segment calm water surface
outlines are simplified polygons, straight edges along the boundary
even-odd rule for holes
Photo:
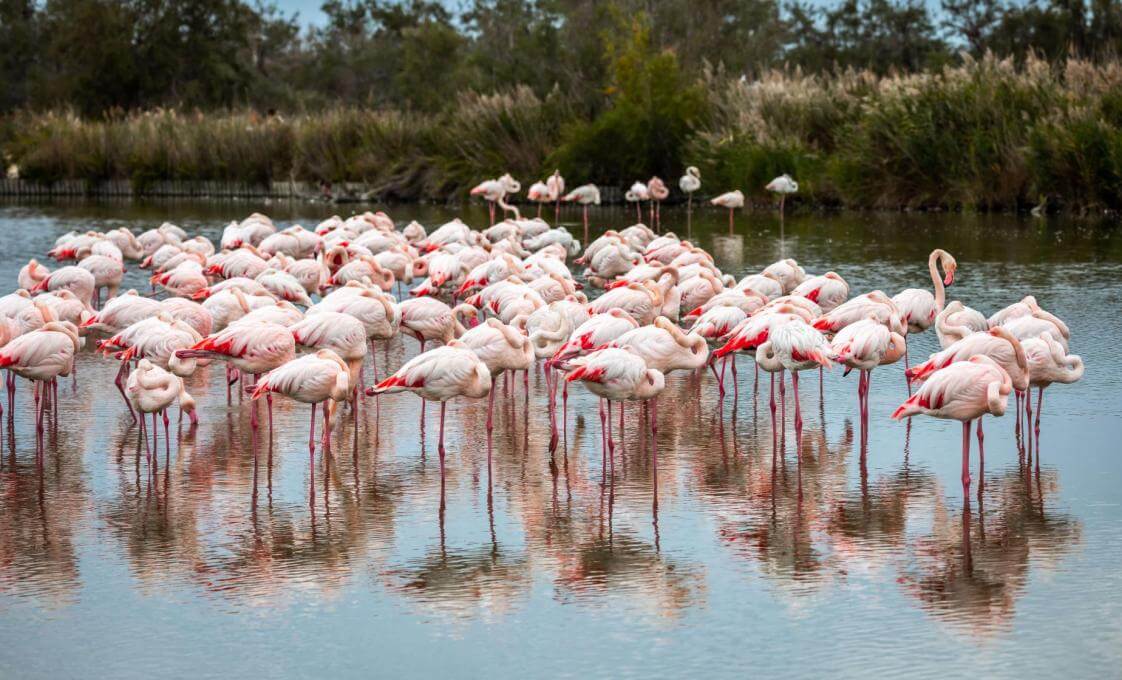
[[[219,368],[202,369],[188,384],[200,401],[201,426],[174,430],[170,458],[149,471],[140,440],[110,382],[116,365],[86,350],[80,358],[77,386],[60,386],[62,409],[42,466],[36,465],[29,390],[21,381],[14,420],[5,415],[0,463],[0,677],[320,677],[324,676],[653,677],[695,674],[742,677],[757,667],[777,676],[1117,677],[1122,659],[1122,409],[1118,344],[1122,263],[1122,235],[1114,225],[963,216],[859,215],[789,217],[783,232],[773,215],[738,216],[738,235],[727,236],[724,213],[706,213],[693,222],[695,234],[727,273],[756,271],[786,252],[813,272],[838,271],[857,292],[929,285],[925,256],[936,245],[954,252],[961,267],[950,296],[989,313],[1029,292],[1067,321],[1088,369],[1082,382],[1046,391],[1039,472],[1021,453],[1010,417],[989,422],[983,496],[965,514],[959,477],[961,428],[928,418],[896,424],[887,415],[907,395],[900,365],[876,371],[870,401],[872,435],[863,461],[856,426],[856,375],[827,374],[822,397],[812,377],[802,381],[806,426],[800,467],[789,420],[775,458],[766,387],[755,392],[750,362],[742,359],[738,395],[719,401],[711,377],[674,376],[661,402],[657,512],[652,507],[652,472],[632,408],[614,481],[602,471],[596,402],[580,387],[570,394],[567,448],[550,461],[543,377],[532,374],[530,398],[502,399],[488,476],[484,401],[450,405],[447,485],[442,513],[433,407],[422,424],[419,399],[405,394],[367,400],[357,431],[344,419],[330,457],[316,456],[314,504],[310,505],[306,407],[279,399],[274,437],[251,440],[246,404],[227,407]],[[0,205],[0,289],[14,289],[17,269],[70,229],[149,228],[167,219],[216,239],[224,222],[258,210],[308,227],[334,211],[325,205],[232,203]],[[393,217],[435,225],[457,214],[443,207],[390,208]],[[394,368],[418,351],[414,341],[397,339],[378,358]],[[631,212],[605,209],[594,216],[595,228],[627,226]],[[913,359],[935,350],[933,331],[910,341]],[[667,208],[663,223],[682,230],[684,214]],[[481,227],[486,212],[474,208],[465,219]],[[139,288],[143,273],[133,267],[127,276]]]

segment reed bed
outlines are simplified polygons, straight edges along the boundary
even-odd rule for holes
[[[695,86],[705,96],[703,110],[689,109],[688,134],[672,148],[651,147],[702,167],[704,189],[714,193],[736,187],[763,202],[763,184],[784,171],[799,179],[801,203],[876,208],[1026,209],[1038,205],[1082,211],[1122,208],[1122,64],[1070,60],[1056,65],[1032,58],[1020,64],[991,57],[975,60],[964,57],[961,63],[931,72],[882,76],[854,69],[823,76],[776,70],[748,83],[710,71]],[[19,113],[0,120],[0,153],[24,180],[129,180],[137,188],[158,180],[356,182],[369,187],[373,195],[403,200],[460,198],[476,181],[509,171],[526,182],[549,174],[556,163],[574,185],[584,180],[572,147],[588,140],[574,139],[571,130],[611,114],[613,127],[622,124],[610,101],[592,119],[561,90],[540,98],[524,86],[503,93],[462,95],[441,115],[340,107],[306,114],[263,117],[248,111],[187,113],[170,109],[87,120],[67,112]],[[617,165],[602,181],[624,186],[669,166],[665,159],[638,156]]]

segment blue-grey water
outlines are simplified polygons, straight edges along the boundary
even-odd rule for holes
[[[1046,390],[1039,458],[1026,456],[1010,417],[988,420],[983,495],[963,514],[959,424],[923,418],[899,424],[887,416],[906,396],[902,365],[876,370],[870,399],[871,433],[864,460],[856,429],[856,375],[827,372],[822,396],[811,373],[801,383],[806,426],[800,464],[789,420],[775,458],[765,382],[756,393],[750,361],[740,363],[739,393],[719,401],[712,377],[674,376],[661,400],[657,512],[652,505],[652,470],[634,408],[628,410],[624,448],[610,480],[601,466],[597,402],[578,386],[570,394],[566,447],[550,459],[543,376],[532,373],[530,397],[500,398],[491,475],[487,473],[486,402],[451,402],[444,511],[436,452],[436,410],[430,404],[422,431],[419,399],[402,394],[367,400],[357,431],[343,418],[329,457],[316,452],[314,503],[310,499],[306,406],[277,399],[273,438],[251,439],[247,401],[227,408],[221,368],[202,369],[188,384],[200,401],[200,427],[173,424],[170,457],[149,470],[138,435],[111,383],[116,363],[85,349],[74,387],[65,379],[41,464],[36,462],[30,388],[21,380],[13,419],[4,413],[0,478],[0,677],[633,677],[770,675],[804,677],[1117,677],[1122,659],[1122,410],[1119,351],[1122,236],[1114,223],[952,215],[791,215],[781,234],[774,214],[739,215],[736,236],[727,236],[724,212],[695,215],[694,235],[725,271],[740,276],[787,254],[813,272],[838,271],[857,292],[929,286],[925,257],[934,246],[952,251],[960,266],[949,296],[989,313],[1030,293],[1070,325],[1072,350],[1087,362],[1083,381]],[[0,292],[14,289],[18,268],[69,229],[150,228],[166,220],[216,238],[223,224],[255,210],[308,226],[348,205],[171,203],[0,205]],[[392,217],[435,225],[456,214],[485,227],[484,210],[391,205]],[[415,341],[397,339],[379,351],[379,367],[395,367],[418,351]],[[594,214],[594,231],[629,224],[630,211],[605,209]],[[937,347],[931,332],[909,339],[913,361]],[[685,213],[665,208],[664,223],[682,232]],[[129,282],[145,287],[144,273],[131,265]]]

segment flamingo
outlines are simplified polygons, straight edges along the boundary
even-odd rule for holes
[[[933,324],[938,313],[945,308],[945,287],[953,284],[957,263],[954,257],[944,250],[936,248],[929,254],[928,267],[932,282],[934,293],[925,289],[911,288],[901,291],[891,299],[904,316],[908,334],[923,333]],[[908,368],[908,353],[905,347],[905,368]],[[940,265],[945,275],[940,278],[939,269]]]
[[[607,413],[601,408],[600,416],[602,429],[602,439],[611,467],[610,474],[614,476],[614,443],[611,432],[612,414],[612,402],[636,401],[653,400],[665,387],[665,378],[663,373],[648,366],[641,357],[627,350],[618,348],[604,348],[596,351],[576,361],[576,366],[565,377],[566,384],[580,380],[591,392],[607,402]],[[652,410],[652,439],[657,433],[657,412]],[[657,476],[657,448],[652,453],[653,473]],[[656,408],[652,401],[652,409]]]
[[[470,196],[481,196],[489,203],[490,219],[490,224],[495,224],[495,208],[497,204],[505,210],[509,208],[504,202],[506,195],[518,192],[521,188],[519,183],[508,174],[504,174],[501,178],[484,181],[470,190]]]
[[[710,204],[730,210],[729,211],[729,234],[733,234],[734,224],[734,214],[736,210],[744,207],[745,203],[744,193],[739,190],[723,193],[711,199]]]
[[[966,306],[961,302],[956,300],[947,304],[942,311],[937,314],[935,321],[936,332],[940,345],[945,349],[971,333],[987,331],[989,327],[988,321],[980,312]]]
[[[646,187],[652,204],[651,211],[651,219],[656,233],[660,231],[661,225],[660,205],[662,201],[669,197],[669,189],[660,177],[654,176],[647,183]]]
[[[679,180],[679,189],[687,195],[687,234],[692,234],[692,195],[701,188],[700,172],[696,166],[688,166],[684,174]]]
[[[49,276],[51,272],[49,268],[43,265],[33,258],[25,266],[20,269],[17,280],[20,288],[31,291],[34,288],[43,280]]]
[[[311,413],[308,445],[311,497],[314,502],[315,437],[316,406],[328,400],[339,402],[347,400],[353,392],[347,364],[333,350],[321,349],[314,353],[302,356],[273,369],[260,378],[252,393],[252,400],[275,393],[281,394],[297,401],[311,405]],[[324,450],[330,450],[330,417],[328,405],[323,406],[324,426]]]
[[[849,285],[842,277],[834,272],[828,272],[825,274],[808,278],[801,283],[792,291],[791,295],[805,298],[815,303],[820,307],[822,312],[829,312],[847,300],[849,293]]]
[[[638,224],[642,222],[641,202],[650,200],[650,193],[645,183],[636,180],[625,194],[625,200],[635,204]]]
[[[1038,387],[1038,395],[1034,428],[1036,439],[1037,461],[1039,466],[1039,438],[1043,393],[1044,389],[1055,383],[1068,384],[1076,382],[1082,378],[1084,371],[1084,363],[1078,355],[1068,354],[1064,346],[1049,332],[1044,332],[1039,337],[1026,339],[1021,343],[1029,365],[1030,387]]]
[[[162,416],[165,433],[165,445],[170,456],[169,418],[166,413],[167,408],[178,401],[181,412],[186,412],[192,415],[192,423],[196,423],[195,408],[195,401],[187,391],[181,378],[163,369],[145,358],[140,360],[136,368],[129,377],[126,390],[131,409],[135,409],[140,415],[139,421],[142,435],[145,441],[146,459],[151,459],[146,429],[145,414],[152,413],[152,453],[158,456],[157,423],[157,415]]]
[[[582,206],[583,216],[583,224],[584,230],[583,243],[588,243],[589,235],[589,230],[588,207],[591,205],[600,205],[601,201],[601,196],[598,187],[594,184],[586,184],[578,187],[564,196],[562,200],[566,202],[577,202]]]
[[[98,312],[84,322],[81,327],[83,331],[110,334],[118,332],[138,321],[158,314],[162,308],[159,301],[140,295],[134,290],[130,290],[125,293],[109,299]]]
[[[69,322],[48,321],[40,329],[18,336],[0,348],[0,368],[6,368],[12,373],[36,383],[36,424],[37,444],[42,446],[44,408],[48,395],[48,385],[55,388],[58,376],[69,376],[73,369],[75,356],[80,346],[77,330]],[[57,413],[58,406],[56,401],[54,407]]]
[[[470,349],[487,365],[492,381],[488,405],[488,416],[486,424],[488,435],[492,432],[495,386],[498,376],[505,371],[528,371],[535,359],[533,347],[528,337],[516,329],[497,319],[492,318],[464,333],[458,340],[466,347]]]
[[[990,357],[978,354],[966,361],[956,362],[935,372],[921,387],[893,412],[892,418],[898,420],[915,415],[928,415],[937,418],[959,420],[963,425],[961,482],[963,486],[964,502],[968,505],[971,479],[969,462],[970,428],[972,421],[985,415],[1002,416],[1006,409],[1008,396],[1012,389],[1010,376]]]
[[[770,192],[779,194],[780,198],[780,215],[783,216],[784,212],[785,200],[788,195],[798,192],[798,183],[793,180],[787,173],[775,178],[765,186],[765,189]]]
[[[807,274],[795,259],[787,258],[773,263],[764,269],[760,274],[764,277],[771,278],[780,283],[782,294],[790,294],[807,279]],[[769,298],[776,297],[769,294]]]
[[[295,358],[295,338],[288,328],[274,323],[250,323],[240,324],[235,322],[222,330],[203,339],[188,349],[175,351],[176,356],[180,359],[199,358],[216,358],[226,361],[243,374],[259,376]],[[251,412],[251,425],[255,430],[257,426],[256,407]],[[269,419],[272,423],[271,402],[269,408]]]
[[[846,366],[846,374],[853,369],[859,370],[858,396],[861,425],[861,444],[867,444],[868,416],[868,395],[870,388],[872,370],[878,366],[893,363],[904,354],[906,341],[903,335],[892,331],[881,321],[874,316],[844,326],[831,340],[831,352],[837,362]]]
[[[424,400],[435,400],[441,403],[438,451],[439,455],[443,498],[445,459],[444,437],[446,401],[456,397],[481,398],[488,395],[491,389],[492,379],[487,366],[476,353],[458,341],[452,341],[445,345],[423,353],[406,362],[400,369],[377,385],[365,391],[369,395],[407,391],[416,393]]]
[[[94,292],[96,287],[94,274],[78,266],[65,266],[51,273],[43,279],[33,288],[31,292],[49,291],[53,292],[62,289],[70,290],[80,299],[92,305],[94,301]]]
[[[527,191],[527,199],[538,204],[537,211],[537,217],[541,218],[541,212],[543,204],[554,202],[555,197],[550,191],[548,186],[545,182],[540,181],[532,183]]]
[[[550,194],[554,197],[555,211],[555,223],[559,222],[560,202],[565,193],[565,179],[556,168],[552,175],[545,180]],[[587,233],[585,239],[587,242]]]
[[[796,447],[801,458],[801,446],[802,422],[799,392],[799,372],[810,369],[830,366],[832,362],[831,349],[825,337],[817,330],[803,321],[790,319],[771,328],[769,339],[758,347],[756,353],[756,360],[760,368],[772,373],[786,370],[791,372],[795,402],[794,424],[796,435]]]
[[[80,261],[78,266],[92,274],[94,279],[94,293],[91,302],[95,307],[100,307],[101,289],[105,288],[107,292],[107,297],[115,297],[118,291],[125,271],[121,260],[109,256],[97,254],[91,254]]]
[[[398,306],[400,327],[414,336],[420,343],[422,353],[427,341],[437,340],[447,344],[467,331],[460,319],[462,314],[470,326],[475,326],[479,321],[479,314],[477,309],[471,305],[462,303],[454,308],[432,297],[420,297],[405,300]]]
[[[328,349],[333,351],[345,361],[348,367],[350,383],[356,391],[361,379],[361,368],[367,353],[367,333],[365,325],[355,317],[341,312],[323,311],[316,314],[308,315],[302,320],[288,327],[296,344],[315,350]],[[357,419],[357,408],[354,413]]]

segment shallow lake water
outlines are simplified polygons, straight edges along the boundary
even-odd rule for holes
[[[629,677],[774,675],[808,677],[948,677],[1116,676],[1122,659],[1122,362],[1119,358],[1122,233],[1112,223],[955,215],[795,214],[781,228],[776,214],[740,214],[732,237],[723,211],[695,214],[692,233],[726,272],[740,276],[787,255],[815,273],[837,270],[857,292],[929,286],[925,257],[942,246],[959,260],[958,276],[948,295],[988,314],[1028,293],[1067,322],[1087,369],[1083,381],[1046,390],[1039,456],[1028,457],[1009,417],[987,420],[985,469],[980,475],[974,447],[975,494],[967,512],[959,480],[961,427],[925,417],[898,424],[887,417],[907,395],[902,365],[879,368],[873,377],[867,452],[858,443],[855,374],[827,371],[822,392],[811,373],[802,380],[805,426],[801,456],[796,452],[791,408],[775,451],[765,380],[756,389],[750,360],[741,359],[737,391],[720,400],[712,376],[673,375],[661,400],[656,499],[637,408],[630,408],[613,478],[602,468],[597,402],[580,386],[570,392],[566,441],[550,460],[544,377],[532,372],[529,393],[500,398],[489,474],[484,402],[450,402],[444,502],[436,451],[437,409],[405,393],[364,401],[357,429],[342,417],[330,455],[318,452],[309,474],[306,406],[276,399],[274,431],[250,437],[248,400],[227,406],[221,368],[202,369],[188,381],[202,421],[196,430],[173,422],[170,456],[149,470],[137,432],[111,383],[116,363],[84,349],[74,385],[65,379],[41,465],[36,463],[30,388],[21,380],[13,419],[4,413],[0,481],[0,677],[480,677]],[[167,220],[216,239],[224,223],[261,209],[282,224],[305,224],[367,206],[164,202],[0,205],[0,282],[14,290],[18,268],[70,229],[149,228]],[[395,220],[418,219],[430,227],[460,213],[473,227],[486,225],[486,211],[435,206],[389,206]],[[396,367],[418,351],[414,340],[398,338],[379,351],[379,370]],[[629,225],[633,212],[606,208],[593,213],[593,231]],[[934,331],[909,338],[913,362],[937,348]],[[685,212],[666,208],[663,225],[684,232]],[[128,281],[140,289],[145,273],[132,265]],[[564,212],[561,221],[577,226],[579,213]]]

